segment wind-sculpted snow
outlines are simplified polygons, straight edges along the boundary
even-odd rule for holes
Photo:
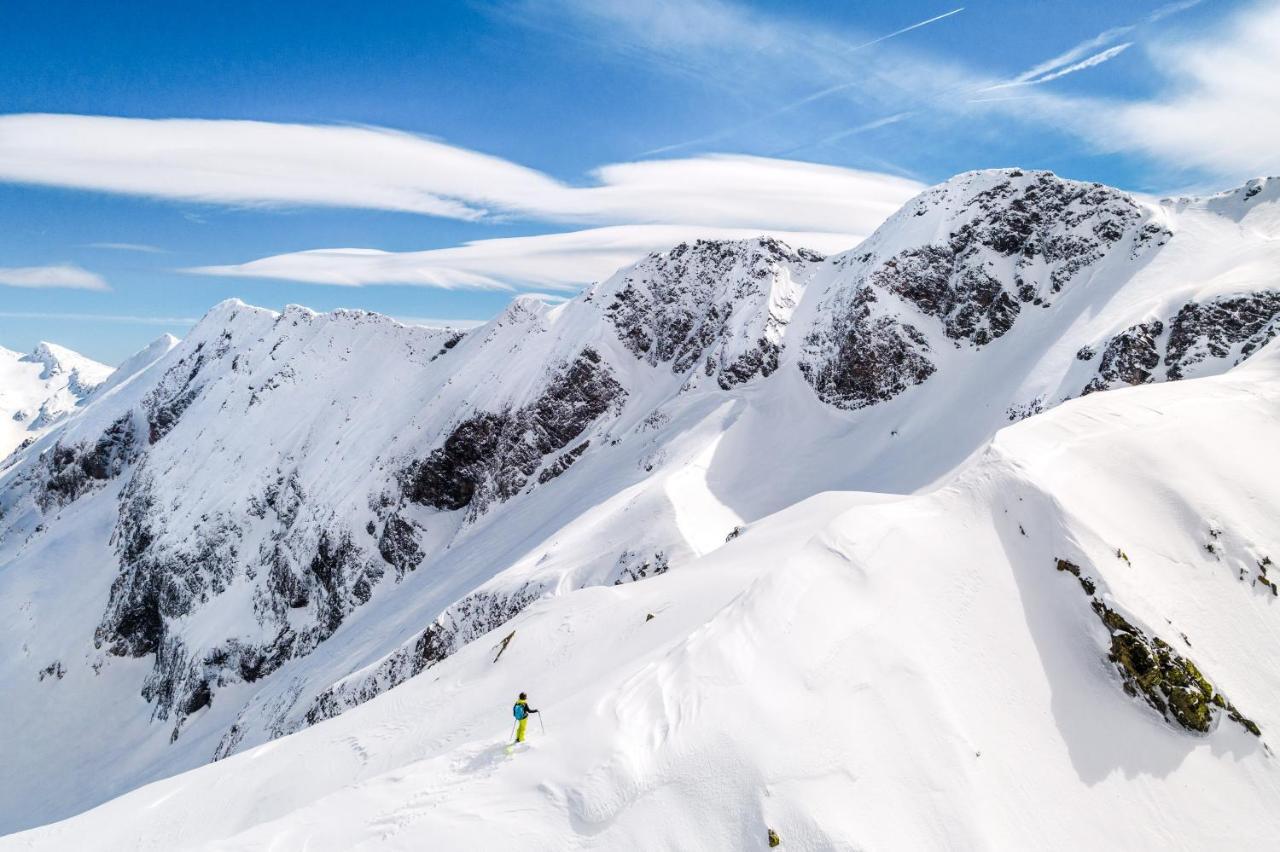
[[[912,201],[860,246],[829,259],[767,239],[687,243],[642,261],[555,307],[523,296],[490,323],[469,332],[409,327],[367,312],[266,311],[233,301],[216,306],[181,343],[158,340],[0,468],[0,606],[1,683],[12,684],[5,772],[23,782],[0,800],[0,829],[63,817],[122,791],[338,716],[484,645],[489,665],[499,669],[524,653],[528,613],[585,589],[647,601],[647,586],[686,574],[724,547],[749,549],[764,519],[820,492],[913,494],[949,477],[1012,419],[1040,420],[1072,396],[1105,408],[1104,390],[1251,369],[1275,334],[1280,299],[1267,281],[1280,264],[1280,221],[1272,182],[1210,199],[1154,202],[1040,173],[1001,170],[962,175]],[[1230,532],[1199,545],[1228,581],[1276,598],[1262,551],[1227,552]],[[1215,656],[1177,646],[1218,694],[1225,693],[1267,733],[1267,704]],[[1179,639],[1114,582],[1105,605],[1128,620],[1151,649]],[[1114,672],[1108,628],[1078,596],[1073,603],[1101,643],[1092,663]],[[1115,577],[1055,538],[1052,543],[1100,584]],[[98,767],[70,797],[64,777],[86,765]],[[655,602],[636,621],[651,627],[669,617]],[[911,534],[932,540],[938,520],[930,515]],[[1039,535],[1025,518],[1005,543]],[[1170,655],[1168,678],[1191,671]],[[937,578],[911,587],[928,600]]]

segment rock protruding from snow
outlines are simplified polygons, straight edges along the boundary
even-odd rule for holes
[[[810,277],[824,258],[805,249],[795,250],[772,238],[743,241],[695,241],[651,256],[589,291],[590,298],[598,301],[623,343],[635,356],[652,365],[668,364],[673,374],[684,375],[698,366],[724,390],[776,370],[786,328]]]
[[[1151,237],[1142,230],[1144,211],[1132,197],[1108,187],[1061,179],[1050,173],[1009,169],[965,174],[925,192],[906,205],[862,245],[834,259],[841,272],[827,288],[818,317],[806,340],[801,369],[822,400],[841,408],[858,409],[892,398],[935,373],[937,358],[929,353],[943,340],[980,348],[1009,333],[1026,305],[1048,306],[1061,291],[1122,244],[1135,249]]]
[[[618,412],[627,395],[599,354],[587,347],[572,362],[556,372],[536,401],[509,411],[477,413],[459,424],[430,456],[413,462],[401,475],[405,496],[412,502],[447,511],[468,509],[472,517],[481,513],[492,503],[505,501],[521,491],[549,456],[568,447],[606,412]],[[538,481],[544,483],[565,470],[585,448],[585,443],[551,461]]]

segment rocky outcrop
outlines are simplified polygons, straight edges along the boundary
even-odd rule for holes
[[[166,435],[176,424],[181,416],[199,395],[201,388],[201,371],[208,361],[204,352],[205,344],[200,342],[190,355],[184,356],[166,372],[157,386],[143,403],[148,412],[149,432],[149,443],[154,444]]]
[[[633,582],[666,573],[671,567],[668,558],[663,551],[656,551],[650,557],[635,551],[628,550],[620,554],[612,573],[612,585],[619,585],[629,582]]]
[[[406,467],[399,476],[404,494],[409,501],[445,511],[467,509],[472,517],[481,514],[491,503],[506,501],[521,491],[538,471],[547,456],[560,451],[582,435],[593,422],[609,412],[617,413],[628,395],[597,352],[587,347],[571,363],[556,372],[538,398],[524,406],[502,412],[483,412],[470,417],[454,428],[440,447]],[[568,467],[562,458],[552,462],[551,469]]]
[[[889,400],[912,386],[923,382],[937,369],[928,356],[930,349],[927,338],[917,327],[893,314],[876,313],[875,308],[879,298],[871,286],[863,286],[854,292],[847,304],[836,306],[830,322],[806,337],[800,369],[821,400],[836,407],[853,410]]]
[[[1020,310],[1020,305],[995,277],[980,265],[967,264],[964,256],[945,246],[926,246],[921,248],[905,250],[888,260],[871,274],[870,281],[875,286],[893,293],[917,307],[922,313],[939,319],[947,336],[956,340],[966,340],[980,346],[1006,333],[1012,326]]]
[[[802,281],[823,257],[807,250],[793,250],[776,239],[764,238],[747,241],[699,241],[681,244],[665,253],[651,255],[594,296],[605,301],[604,311],[624,345],[637,357],[654,366],[666,363],[674,374],[685,374],[699,365],[723,390],[776,371],[783,333],[802,290]]]
[[[1258,292],[1222,297],[1203,302],[1187,302],[1168,320],[1153,319],[1133,325],[1112,337],[1099,347],[1085,347],[1077,353],[1078,360],[1091,361],[1101,347],[1102,354],[1096,374],[1082,390],[1082,394],[1118,387],[1148,383],[1159,379],[1178,380],[1193,374],[1199,365],[1210,360],[1229,362],[1224,366],[1234,366],[1257,352],[1280,332],[1280,291],[1264,290]],[[1165,368],[1161,377],[1159,368],[1163,362]]]
[[[126,466],[134,461],[140,452],[133,418],[129,413],[115,420],[95,442],[67,445],[57,443],[42,455],[37,471],[40,480],[34,494],[35,503],[46,513],[66,505],[96,487],[120,475]]]
[[[1102,601],[1094,599],[1091,606],[1111,635],[1108,657],[1121,677],[1125,692],[1131,696],[1140,697],[1167,720],[1190,732],[1205,733],[1211,730],[1218,716],[1223,714],[1257,737],[1262,733],[1256,724],[1243,716],[1231,702],[1213,686],[1192,661],[1179,653],[1166,642],[1139,629]]]
[[[1103,351],[1097,374],[1082,391],[1082,395],[1122,385],[1136,385],[1151,381],[1160,360],[1159,338],[1164,332],[1165,324],[1157,319],[1131,326],[1109,340]],[[1080,360],[1091,360],[1093,353],[1089,352],[1089,357]]]
[[[1246,359],[1275,337],[1280,328],[1280,290],[1264,290],[1232,297],[1221,297],[1208,301],[1187,303],[1170,322],[1170,336],[1164,361],[1168,379],[1184,378],[1189,369],[1209,358],[1220,359],[1234,358],[1234,364]]]
[[[394,512],[386,520],[378,540],[378,550],[383,559],[394,567],[398,579],[406,573],[415,570],[425,557],[418,543],[416,524]]]
[[[1174,649],[1169,643],[1135,625],[1121,614],[1098,589],[1098,582],[1087,575],[1080,566],[1068,560],[1059,558],[1055,560],[1056,570],[1076,576],[1090,602],[1090,606],[1110,635],[1107,657],[1120,677],[1123,689],[1130,696],[1141,699],[1171,724],[1193,733],[1206,733],[1212,730],[1220,716],[1224,715],[1255,736],[1261,736],[1260,727],[1243,715],[1201,672],[1194,662]],[[1122,551],[1117,551],[1117,557],[1128,560]]]
[[[845,276],[830,287],[813,330],[807,335],[799,368],[823,401],[850,411],[883,402],[928,379],[937,370],[929,345],[932,322],[956,346],[982,347],[1010,332],[1026,304],[1045,306],[1084,270],[1104,258],[1117,243],[1141,238],[1142,211],[1130,196],[1104,186],[1063,180],[1047,172],[1025,173],[1016,169],[962,176],[919,196],[858,250],[838,260]],[[891,244],[899,229],[913,231],[905,222],[927,216],[946,237],[914,245]]]

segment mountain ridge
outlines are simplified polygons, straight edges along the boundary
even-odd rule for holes
[[[265,310],[231,299],[213,307],[182,342],[138,357],[133,374],[21,453],[0,478],[0,593],[29,607],[7,630],[22,654],[5,661],[5,677],[33,682],[16,705],[17,726],[34,743],[16,765],[33,780],[0,823],[59,816],[164,774],[230,755],[361,705],[453,655],[543,598],[680,571],[753,524],[817,493],[834,490],[915,494],[945,479],[1011,421],[1104,389],[1218,374],[1259,353],[1280,328],[1280,299],[1274,287],[1245,287],[1251,270],[1276,267],[1279,226],[1269,182],[1205,204],[1153,203],[1108,188],[1018,169],[966,173],[913,199],[860,246],[829,258],[768,239],[685,243],[641,261],[558,306],[518,298],[493,321],[468,332],[419,328],[363,311]],[[60,767],[39,745],[70,739],[111,769],[82,799],[38,810]],[[77,732],[91,713],[41,719],[53,691],[73,684],[88,706],[113,701],[114,742]],[[60,607],[66,583],[84,584],[80,606]],[[39,570],[76,554],[65,579]]]

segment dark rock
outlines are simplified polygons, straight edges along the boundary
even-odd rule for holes
[[[1188,731],[1208,733],[1218,714],[1223,713],[1256,736],[1261,736],[1257,725],[1245,717],[1205,678],[1196,665],[1158,637],[1151,636],[1135,626],[1113,609],[1095,598],[1092,608],[1112,636],[1108,657],[1121,676],[1125,691],[1132,696],[1141,697],[1168,721]]]
[[[101,484],[120,475],[139,455],[133,418],[127,414],[114,421],[93,444],[65,445],[58,443],[44,455],[44,481],[35,495],[36,504],[46,512],[72,502]]]
[[[425,557],[418,544],[417,537],[417,525],[403,518],[398,514],[392,514],[387,518],[378,541],[379,552],[384,559],[395,568],[398,579],[407,572],[415,570]]]
[[[563,449],[603,414],[619,411],[627,394],[595,350],[586,347],[573,362],[555,374],[541,395],[526,406],[500,413],[480,413],[462,422],[428,458],[414,461],[401,473],[400,481],[407,500],[447,511],[470,508],[475,515],[483,511],[493,501],[504,501],[520,492],[540,467],[545,456]],[[580,444],[560,470],[566,469],[586,447]]]
[[[632,582],[666,573],[670,568],[669,562],[665,554],[661,551],[657,551],[650,557],[642,557],[639,553],[628,550],[623,552],[617,561],[613,575],[613,585],[619,585],[626,582]]]
[[[1121,385],[1136,385],[1150,382],[1160,359],[1159,338],[1164,332],[1165,325],[1157,319],[1131,326],[1110,339],[1104,348],[1097,374],[1082,391],[1083,395]]]
[[[773,283],[784,273],[784,266],[821,262],[822,256],[808,250],[794,251],[777,240],[765,238],[745,242],[700,240],[679,245],[668,252],[652,255],[614,292],[605,312],[623,344],[637,357],[653,365],[669,364],[674,374],[685,374],[700,363],[724,390],[777,370],[781,333],[788,319],[773,312],[769,300]],[[764,328],[768,333],[758,336],[748,350],[730,358],[727,352],[734,331],[728,323],[742,304],[767,313]]]
[[[873,316],[872,306],[878,299],[870,286],[862,286],[835,317],[829,327],[811,332],[805,339],[805,356],[800,365],[801,372],[823,401],[844,409],[859,409],[893,398],[911,386],[924,381],[937,369],[926,356],[929,346],[923,334],[912,325],[890,315]]]
[[[1280,290],[1265,290],[1254,293],[1231,297],[1220,297],[1204,303],[1186,303],[1170,323],[1170,335],[1165,360],[1167,377],[1172,380],[1184,378],[1187,369],[1208,358],[1223,359],[1229,357],[1234,346],[1242,344],[1236,364],[1246,359],[1275,337],[1280,328]]]

